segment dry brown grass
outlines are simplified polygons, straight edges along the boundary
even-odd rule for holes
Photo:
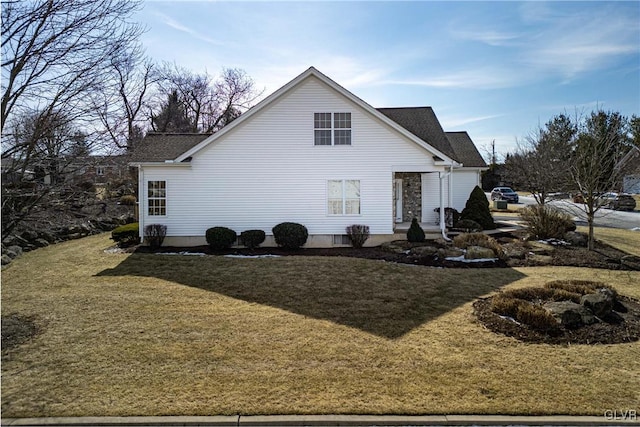
[[[633,231],[624,229],[620,229],[603,227],[594,227],[594,233],[595,239],[599,240],[625,252],[636,256],[640,256],[640,231]],[[581,226],[576,230],[584,233],[588,233],[588,227]]]
[[[2,354],[2,413],[3,417],[93,415],[238,414],[421,414],[464,413],[487,414],[601,414],[608,408],[634,408],[640,399],[640,344],[559,346],[526,344],[485,330],[473,317],[471,304],[475,298],[505,287],[543,286],[545,282],[566,278],[603,281],[625,294],[640,299],[640,273],[557,267],[505,269],[438,269],[347,258],[293,257],[271,259],[105,254],[109,240],[104,234],[27,253],[2,271],[2,315],[16,313],[36,319],[42,332],[27,343]]]

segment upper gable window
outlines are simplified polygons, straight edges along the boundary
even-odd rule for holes
[[[314,145],[351,145],[351,113],[314,113]]]

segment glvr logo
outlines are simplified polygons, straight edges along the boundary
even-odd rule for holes
[[[624,421],[637,421],[637,411],[629,409],[625,411],[621,410],[607,410],[604,412],[604,416],[607,420]]]

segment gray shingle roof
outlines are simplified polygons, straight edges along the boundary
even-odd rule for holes
[[[399,108],[378,108],[377,110],[398,124],[424,141],[444,154],[455,159],[455,154],[432,108],[430,107],[403,107]]]
[[[480,154],[467,132],[463,131],[458,132],[446,132],[446,135],[449,140],[455,154],[454,159],[461,163],[466,167],[487,167],[486,163]]]
[[[133,152],[130,161],[133,162],[163,162],[166,160],[173,160],[211,135],[209,134],[177,133],[176,134],[162,133],[149,133],[138,143]]]

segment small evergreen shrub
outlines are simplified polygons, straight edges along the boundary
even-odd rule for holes
[[[135,195],[125,195],[121,197],[119,201],[121,205],[125,205],[130,206],[135,205],[137,200]]]
[[[467,232],[476,232],[481,231],[483,230],[481,225],[475,221],[470,219],[466,219],[462,220],[459,220],[459,221],[455,223],[455,228],[458,229],[464,230]]]
[[[425,235],[424,231],[420,226],[418,222],[417,218],[413,218],[409,229],[407,232],[407,240],[410,242],[423,242],[425,239]]]
[[[367,239],[369,238],[370,234],[369,226],[363,225],[354,224],[346,227],[346,232],[354,248],[362,248]]]
[[[265,241],[266,235],[263,230],[247,230],[240,233],[240,239],[243,245],[250,249],[254,249],[258,247]]]
[[[465,207],[460,215],[460,220],[465,220],[469,219],[478,223],[485,230],[491,230],[497,228],[491,215],[488,200],[485,194],[479,186],[476,186],[472,191],[469,198],[466,203]]]
[[[161,247],[166,235],[167,230],[167,226],[162,224],[150,224],[144,227],[144,239],[153,251]]]
[[[525,227],[533,239],[547,239],[551,238],[560,239],[569,231],[575,230],[575,224],[570,215],[544,205],[533,205],[523,208],[520,214],[525,224]]]
[[[492,249],[498,258],[504,258],[505,254],[504,250],[500,244],[493,238],[482,233],[464,233],[454,237],[453,242],[454,246],[464,249],[468,248],[470,246],[480,246],[486,248]]]
[[[111,231],[111,238],[119,245],[125,245],[138,244],[140,240],[139,235],[139,223],[135,222],[120,226]]]
[[[220,250],[230,248],[235,242],[237,238],[236,232],[226,227],[214,227],[206,230],[206,240],[212,250]]]
[[[272,228],[272,232],[277,245],[286,249],[299,249],[306,243],[308,236],[308,231],[306,227],[300,224],[291,222],[283,222]]]

